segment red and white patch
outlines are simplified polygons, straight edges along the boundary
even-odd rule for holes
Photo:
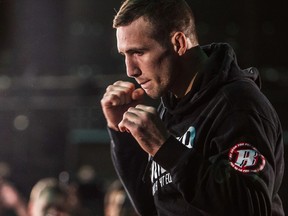
[[[260,154],[258,150],[254,147],[247,143],[239,143],[232,148],[230,149],[229,156],[230,165],[236,170],[245,173],[253,172],[257,172],[261,171],[264,167],[266,162],[264,156]]]

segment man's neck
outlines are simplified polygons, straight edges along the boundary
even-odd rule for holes
[[[206,54],[200,47],[199,45],[188,50],[182,58],[181,61],[182,76],[181,77],[181,86],[178,86],[178,87],[177,91],[173,92],[176,97],[180,98],[184,96],[189,92],[190,92],[193,86],[196,77],[198,72],[199,72],[205,63],[207,59],[208,58]]]

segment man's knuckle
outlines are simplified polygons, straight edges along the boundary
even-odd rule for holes
[[[124,82],[121,80],[119,80],[115,82],[114,81],[113,85],[119,85]]]

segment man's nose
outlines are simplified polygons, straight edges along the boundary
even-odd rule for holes
[[[132,58],[134,57],[130,57],[128,55],[125,59],[126,69],[127,76],[133,78],[138,77],[141,73],[141,71],[138,66],[137,61]]]

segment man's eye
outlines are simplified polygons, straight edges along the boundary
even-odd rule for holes
[[[141,56],[145,53],[138,51],[134,53],[134,54],[138,56]]]

